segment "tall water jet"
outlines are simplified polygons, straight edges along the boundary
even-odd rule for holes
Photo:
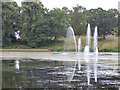
[[[64,51],[71,51],[75,50],[77,53],[77,47],[76,40],[73,28],[71,26],[69,27],[68,28],[65,41],[64,46]]]
[[[97,30],[97,26],[95,27],[94,36],[94,45],[93,43],[94,47],[94,51],[95,55],[99,56],[98,55],[98,37]]]
[[[89,46],[90,48],[91,40],[91,33],[90,24],[88,24],[86,36],[86,46]]]
[[[81,38],[79,38],[78,41],[78,69],[80,70],[81,67],[80,58],[81,46]]]
[[[88,24],[86,36],[86,45],[84,51],[84,55],[86,63],[87,62],[90,60],[88,59],[89,57],[90,52],[89,54],[90,51],[90,47],[91,39],[91,35],[90,24]]]
[[[78,41],[78,52],[81,52],[81,38],[79,38]]]
[[[90,56],[90,49],[91,39],[91,35],[90,24],[88,24],[86,36],[86,45],[84,51],[84,58],[87,63],[87,78],[88,86],[90,83],[90,68],[89,64]]]
[[[64,52],[68,52],[68,54],[65,55],[68,55],[68,59],[69,58],[69,54],[70,51],[74,51],[77,52],[77,47],[76,40],[73,28],[71,26],[69,27],[68,28],[65,41],[64,46]],[[67,68],[66,69],[67,75],[67,79],[69,82],[73,79],[75,71],[76,65],[76,61],[67,61],[69,62],[64,62],[64,64]],[[71,56],[70,58],[72,58]],[[75,55],[75,57],[76,57],[76,56]]]
[[[75,73],[76,67],[76,61],[78,61],[78,68],[80,71],[81,67],[81,62],[80,64],[81,56],[81,52],[80,54],[81,50],[81,40],[79,37],[78,42],[78,46],[77,48],[76,39],[74,33],[74,29],[73,31],[72,27],[69,27],[66,35],[66,39],[64,45],[64,50],[68,52],[70,51],[74,51],[72,50],[76,51],[77,54],[76,55],[72,54],[70,55],[74,55],[72,56],[77,58],[76,59],[74,62],[72,61],[65,62],[65,65],[69,67],[66,68],[66,71],[68,71],[67,76],[67,80],[70,81],[73,79]],[[91,37],[91,35],[90,24],[88,24],[86,36],[86,45],[84,51],[84,58],[87,63],[87,68],[86,72],[87,76],[87,84],[90,85],[90,79],[91,75],[90,74],[91,70],[90,65],[90,59],[91,61],[90,56],[93,54],[90,54]],[[94,49],[94,74],[95,82],[97,82],[97,68],[98,52],[98,45],[97,47],[98,42],[97,27],[95,27],[94,36],[94,43],[93,41]],[[69,56],[68,56],[68,57],[73,58]]]
[[[87,63],[89,62],[89,46],[86,46],[84,50],[84,58]]]
[[[94,74],[95,82],[97,82],[97,67],[98,55],[98,37],[97,30],[97,26],[95,27],[94,36],[94,44],[93,42],[94,48]]]

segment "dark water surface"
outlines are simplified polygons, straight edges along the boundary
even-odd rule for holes
[[[95,82],[94,77],[94,71],[93,67],[94,67],[92,63],[90,65],[90,85],[87,84],[87,65],[83,64],[81,66],[81,70],[78,70],[77,65],[76,68],[75,73],[73,78],[71,82],[67,81],[66,79],[67,77],[66,68],[69,68],[65,66],[63,61],[51,61],[53,60],[47,61],[42,60],[26,59],[22,59],[24,60],[20,60],[19,62],[20,70],[16,69],[15,60],[3,60],[2,63],[2,88],[21,88],[20,90],[24,89],[22,88],[47,88],[45,89],[54,88],[52,89],[61,88],[71,88],[86,89],[91,90],[95,89],[99,90],[103,89],[107,90],[108,89],[119,90],[120,86],[120,74],[118,71],[118,64],[112,62],[108,63],[104,63],[104,60],[101,60],[101,61],[97,63],[97,82]]]

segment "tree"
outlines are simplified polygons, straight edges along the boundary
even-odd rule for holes
[[[15,40],[14,35],[15,31],[15,27],[17,20],[17,15],[19,14],[18,9],[17,3],[15,2],[2,2],[2,36],[3,46],[7,46],[10,45],[13,40]]]
[[[44,8],[44,7],[41,2],[23,2],[22,5],[21,12],[20,10],[21,14],[21,20],[19,21],[22,21],[20,25],[22,25],[21,34],[21,40],[25,43],[31,47],[39,47],[40,45],[44,45],[46,44],[54,38],[55,41],[60,37],[65,35],[68,25],[68,19],[67,15],[64,10],[56,9],[54,9],[50,11],[48,9]]]
[[[49,22],[50,32],[51,32],[50,35],[51,36],[55,38],[55,40],[60,37],[63,36],[67,35],[66,34],[67,29],[69,24],[69,20],[68,15],[64,12],[66,11],[58,9],[54,9],[50,11],[48,15],[49,16],[50,16]]]
[[[32,47],[36,47],[40,46],[40,42],[45,38],[45,30],[42,28],[40,27],[44,27],[42,25],[45,13],[45,10],[41,2],[24,2],[22,3],[21,14],[21,19],[23,26],[22,24],[21,35],[21,40],[25,42],[30,46]]]
[[[71,14],[71,24],[74,30],[76,35],[85,35],[85,33],[87,22],[86,10],[87,9],[81,6],[77,5],[76,7],[73,7],[73,12]]]
[[[91,25],[92,31],[93,33],[95,26],[98,26],[98,30],[99,36],[102,36],[105,40],[105,36],[111,32],[117,25],[117,21],[116,14],[112,14],[114,13],[110,10],[111,11],[106,11],[101,8],[97,8],[99,9],[93,9],[89,10],[89,11],[91,15],[89,15],[88,23],[92,24]]]
[[[66,7],[63,7],[62,10],[63,10],[68,14],[72,13],[72,10],[70,10]]]

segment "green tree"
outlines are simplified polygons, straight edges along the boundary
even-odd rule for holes
[[[43,4],[40,2],[23,2],[22,4],[20,16],[20,25],[22,25],[21,30],[21,38],[22,42],[23,42],[30,46],[31,47],[39,47],[40,45],[44,45],[50,43],[48,42],[52,40],[52,39],[56,41],[57,39],[58,38],[65,35],[68,25],[68,16],[65,12],[64,10],[56,9],[54,9],[50,11],[48,9],[44,8]]]
[[[97,8],[99,9],[93,9],[89,10],[90,15],[89,16],[88,23],[92,24],[91,25],[92,31],[93,33],[95,26],[98,26],[98,30],[99,36],[102,36],[105,40],[105,37],[106,35],[111,33],[112,30],[116,27],[117,27],[117,16],[114,12],[114,10],[112,10],[106,11],[101,8]],[[115,11],[116,13],[116,10]]]
[[[50,17],[49,21],[50,19],[49,23],[50,31],[50,36],[54,37],[55,39],[55,40],[60,37],[63,36],[67,35],[66,34],[67,29],[69,24],[69,17],[65,12],[64,10],[61,10],[57,8],[58,9],[54,9],[49,12],[48,16],[50,16]]]
[[[72,10],[70,10],[66,7],[63,7],[62,10],[63,10],[68,14],[72,13]]]
[[[32,47],[36,47],[40,46],[40,43],[46,38],[45,35],[46,30],[41,27],[43,27],[42,23],[43,25],[43,21],[45,13],[45,8],[44,8],[42,3],[40,2],[23,2],[22,5],[20,13],[21,11],[21,22],[22,20],[21,24],[22,22],[21,36],[21,40],[28,45]]]
[[[2,2],[2,36],[3,46],[7,46],[12,44],[10,43],[14,40],[15,40],[14,34],[15,32],[15,28],[17,20],[17,17],[19,13],[18,7],[16,2]]]
[[[87,13],[86,15],[87,11],[86,8],[85,8],[81,6],[77,5],[76,7],[73,7],[73,12],[71,14],[71,24],[74,30],[76,35],[85,35],[85,33],[87,22],[87,15],[86,17]]]

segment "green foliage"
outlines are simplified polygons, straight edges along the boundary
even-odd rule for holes
[[[68,17],[64,10],[56,9],[51,10],[48,14],[49,17],[50,15],[50,20],[49,27],[51,28],[50,33],[51,31],[51,35],[49,35],[56,38],[54,39],[60,38],[58,37],[65,36],[66,35],[66,31],[69,24],[68,21],[69,23]]]
[[[20,34],[21,38],[20,42],[25,45],[26,45],[32,48],[36,48],[50,44],[56,43],[57,40],[62,37],[65,37],[68,26],[72,26],[74,30],[76,35],[85,35],[86,33],[87,22],[91,24],[92,34],[93,34],[95,26],[98,26],[98,30],[99,36],[103,36],[105,38],[106,35],[111,34],[111,31],[114,30],[117,32],[116,35],[119,35],[119,24],[120,18],[117,10],[115,9],[111,9],[107,11],[102,9],[102,8],[87,10],[83,7],[78,5],[75,7],[73,7],[73,10],[70,10],[66,7],[61,8],[63,9],[55,8],[51,10],[50,10],[44,7],[44,5],[39,1],[41,0],[35,0],[35,2],[27,2],[27,0],[24,0],[24,2],[22,2],[22,7],[18,7],[16,3],[17,2],[3,2],[2,5],[2,34],[3,46],[10,46],[13,44],[11,43],[16,43],[17,41],[14,36],[14,32],[18,30],[20,30]],[[52,49],[54,50],[52,51],[57,50],[59,51],[64,49],[60,48],[56,48],[58,47]],[[118,26],[117,27],[117,22],[118,22]]]
[[[87,11],[86,8],[85,8],[81,6],[77,5],[76,7],[73,7],[73,12],[71,12],[71,22],[70,22],[74,30],[76,35],[85,35],[87,22],[87,15],[86,17],[87,13],[86,15]]]
[[[98,50],[101,52],[120,52],[119,48],[107,48],[103,49]]]
[[[58,9],[51,10],[49,13],[48,10],[44,8],[42,4],[40,2],[39,4],[35,2],[27,3],[29,2],[24,2],[22,5],[22,11],[21,15],[23,23],[23,27],[21,31],[22,42],[23,41],[27,42],[27,44],[31,47],[39,47],[41,45],[45,45],[46,43],[54,38],[55,40],[59,37],[64,36],[66,31],[67,25],[68,27],[67,17],[66,13],[62,10]]]
[[[106,11],[101,8],[97,8],[99,9],[93,9],[89,10],[89,17],[88,21],[91,25],[92,31],[93,33],[94,31],[95,26],[98,26],[98,32],[99,36],[103,36],[103,37],[105,40],[105,36],[112,33],[110,32],[115,29],[114,28],[118,27],[117,26],[117,21],[118,17],[117,19],[118,13],[119,12],[115,9],[111,9],[107,11]]]
[[[15,26],[17,21],[18,11],[18,7],[16,3],[17,2],[2,2],[2,36],[3,46],[7,46],[11,44],[11,43],[14,39]]]
[[[3,36],[3,46],[11,45],[11,42],[15,42],[14,32],[18,30],[20,30],[21,42],[26,44],[31,47],[37,47],[48,44],[50,42],[56,41],[59,37],[61,37],[65,36],[67,28],[69,23],[68,19],[68,15],[66,14],[64,10],[58,9],[54,9],[50,11],[47,10],[49,9],[44,8],[43,4],[38,0],[36,1],[38,2],[22,2],[22,7],[18,7],[16,3],[17,2],[4,2],[2,8],[3,13],[2,11],[3,26],[2,24],[3,28],[2,34]]]
[[[38,47],[40,42],[42,41],[42,38],[43,40],[45,36],[43,35],[45,34],[39,34],[42,33],[43,29],[42,30],[41,25],[43,18],[44,14],[45,16],[45,11],[44,13],[45,9],[44,10],[43,6],[40,2],[39,4],[35,2],[24,2],[22,3],[21,12],[23,12],[19,14],[21,14],[20,17],[22,25],[21,34],[21,40],[27,43],[29,45],[27,46],[34,47]]]

